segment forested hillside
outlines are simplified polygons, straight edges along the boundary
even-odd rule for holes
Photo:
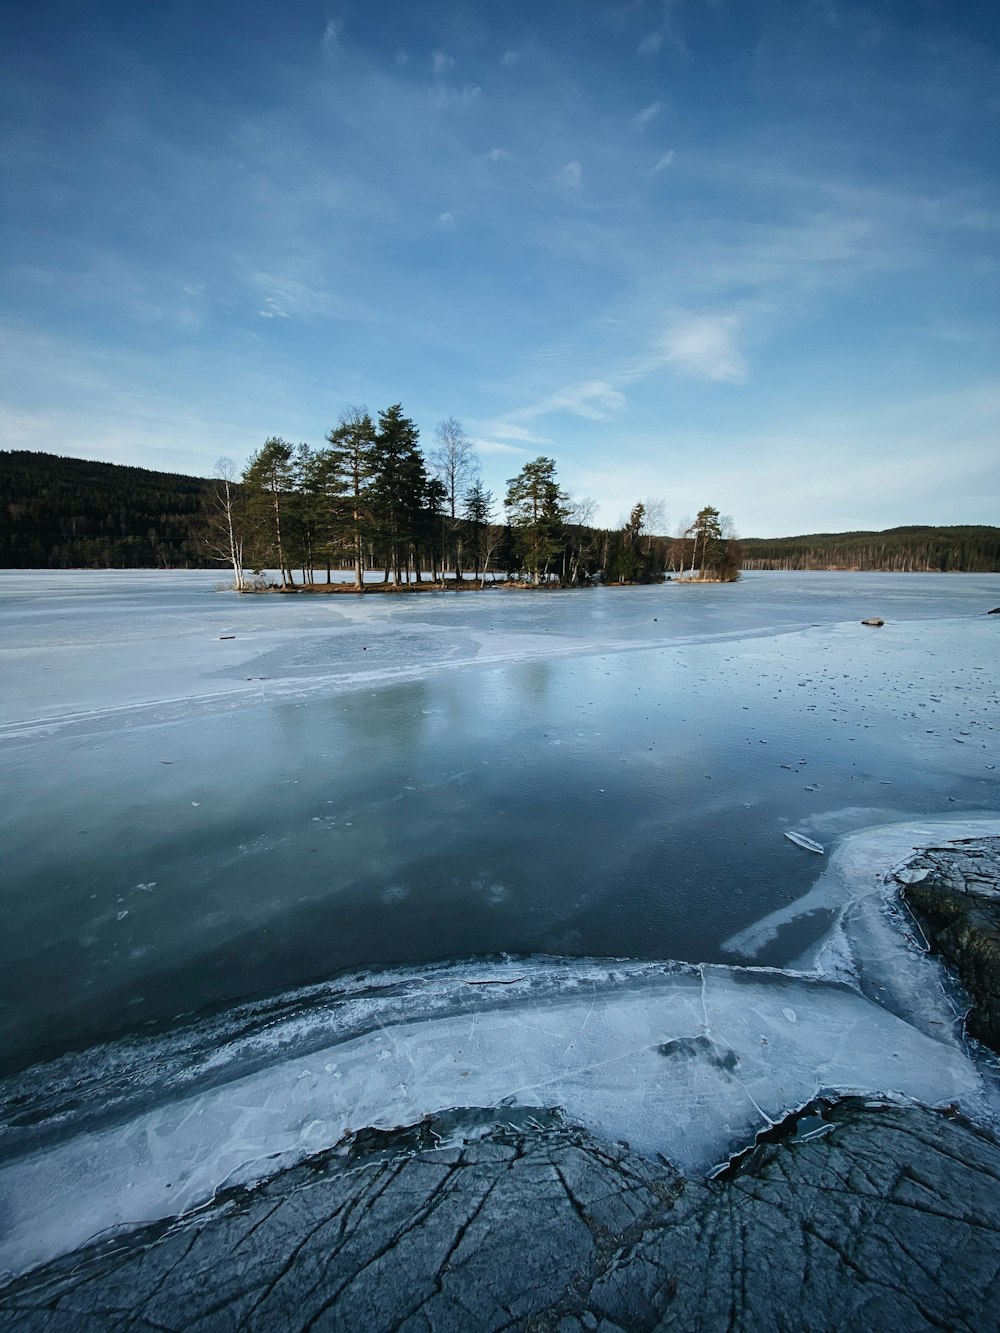
[[[217,536],[219,484],[211,480],[34,452],[0,451],[0,568],[147,568],[222,567]],[[881,531],[742,540],[742,564],[745,569],[813,569],[1000,572],[1000,528],[989,526],[910,526]],[[611,577],[638,577],[625,557],[640,550],[646,560],[656,555],[658,567],[675,572],[691,564],[691,537],[665,540],[644,532],[640,543],[637,510],[621,532],[593,529],[567,511],[563,515],[568,549],[578,546],[581,567],[606,569]],[[514,567],[509,527],[489,527],[496,547],[495,569]],[[465,535],[468,564],[477,564],[468,521],[459,523],[450,540]],[[349,541],[335,563],[352,564]],[[373,550],[365,564],[372,569],[383,555]],[[456,527],[445,515],[444,528]],[[490,526],[472,520],[472,528]]]
[[[772,539],[743,539],[742,544],[744,569],[820,569],[908,571],[1000,572],[1000,528],[993,526],[909,526],[874,532],[853,532],[837,534],[820,534]]]
[[[0,567],[98,568],[207,567],[217,563],[209,558],[202,540],[205,505],[212,483],[203,479],[34,452],[0,452]]]

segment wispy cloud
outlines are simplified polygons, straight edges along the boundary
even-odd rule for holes
[[[523,456],[530,452],[521,446],[517,446],[504,442],[478,437],[473,437],[472,442],[477,450],[482,454],[489,455],[502,455]]]
[[[674,159],[674,149],[671,148],[661,155],[657,161],[650,170],[651,174],[658,173],[671,165]]]
[[[439,214],[436,225],[440,230],[451,231],[455,231],[455,220],[452,213],[447,211]]]
[[[472,103],[482,95],[482,87],[472,83],[467,83],[459,87],[439,82],[431,89],[430,96],[431,103],[435,108],[442,109],[458,106],[466,106]]]
[[[662,102],[658,100],[645,107],[631,118],[630,124],[633,129],[641,132],[653,120],[659,115],[663,108]]]
[[[589,380],[564,387],[537,403],[511,414],[524,419],[528,419],[557,412],[566,412],[584,419],[595,421],[606,421],[625,407],[627,401],[623,393],[607,380]]]
[[[675,315],[660,342],[662,361],[684,375],[726,383],[741,383],[746,379],[747,369],[745,360],[736,342],[742,320],[735,314],[706,315],[681,312]]]
[[[580,185],[582,178],[582,167],[580,161],[572,160],[565,165],[556,175],[556,181],[563,186],[576,187]]]
[[[512,154],[502,147],[495,147],[484,155],[490,162],[498,163],[511,160]]]
[[[655,56],[667,42],[683,55],[689,54],[675,13],[680,9],[681,0],[662,0],[662,15],[660,23],[646,34],[639,44],[638,51],[639,56]]]
[[[245,280],[261,301],[258,317],[268,319],[309,319],[326,318],[365,321],[371,318],[373,312],[358,301],[333,294],[324,283],[316,279],[309,280],[286,273],[272,273],[252,271]]]
[[[397,66],[402,67],[407,65],[410,59],[408,52],[404,49],[401,48],[396,50],[394,56],[394,60]]]
[[[442,50],[434,50],[432,58],[432,71],[435,77],[440,77],[456,65],[455,59],[450,55]]]
[[[339,40],[343,30],[343,21],[338,18],[330,18],[327,22],[324,29],[321,40],[322,46],[327,49],[336,48],[339,44]]]
[[[486,432],[506,440],[513,440],[538,445],[546,445],[554,443],[551,438],[539,434],[519,425],[506,422],[493,423]]]
[[[520,53],[514,49],[508,49],[502,55],[499,62],[502,67],[509,68],[517,64],[520,58]]]

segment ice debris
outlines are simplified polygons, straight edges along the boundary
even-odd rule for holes
[[[823,846],[817,842],[801,834],[794,832],[785,832],[783,836],[798,846],[815,853],[820,854],[824,854],[825,850]]]

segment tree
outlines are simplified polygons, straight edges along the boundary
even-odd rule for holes
[[[209,546],[215,556],[231,564],[234,576],[234,588],[238,591],[244,591],[245,579],[243,560],[244,540],[241,524],[241,499],[235,466],[231,459],[223,457],[216,464],[215,484],[211,501]]]
[[[435,445],[429,455],[431,470],[441,481],[445,487],[449,517],[453,520],[457,519],[459,501],[479,473],[479,459],[460,422],[451,417],[439,422],[435,428]]]
[[[323,500],[323,467],[318,454],[303,442],[294,449],[292,460],[292,491],[285,501],[285,543],[290,562],[301,566],[303,585],[315,583],[315,567],[324,543],[325,507]]]
[[[341,416],[338,424],[325,436],[331,447],[326,453],[339,485],[338,494],[345,498],[347,533],[354,566],[356,589],[363,588],[364,543],[370,523],[370,484],[375,463],[375,427],[366,408],[348,408]]]
[[[647,497],[643,502],[645,510],[645,547],[647,555],[652,553],[654,539],[663,534],[667,525],[667,513],[665,500],[661,497]]]
[[[498,543],[499,536],[492,521],[496,497],[483,486],[478,476],[465,495],[463,514],[471,529],[475,562],[475,575],[483,586],[490,561]]]
[[[564,546],[564,523],[567,512],[568,497],[560,489],[555,479],[555,461],[543,456],[524,465],[517,477],[507,480],[508,491],[504,502],[515,536],[516,548],[523,567],[537,585],[547,576],[551,565],[559,555]]]
[[[429,456],[431,470],[444,487],[451,534],[454,546],[456,579],[460,579],[462,556],[461,527],[458,521],[458,508],[461,497],[479,473],[479,459],[460,422],[451,417],[439,422],[435,429],[435,445]]]
[[[732,520],[727,518],[724,523],[717,509],[712,506],[704,506],[686,533],[692,538],[691,565],[689,575],[693,576],[695,566],[699,568],[699,578],[704,580],[733,581],[739,578],[740,571],[738,546],[732,526]]]
[[[633,507],[629,519],[623,524],[621,541],[616,562],[616,572],[620,583],[637,581],[644,571],[644,563],[639,544],[645,521],[645,506],[640,502]]]
[[[445,553],[442,528],[442,518],[447,500],[447,493],[443,482],[435,475],[426,478],[423,500],[423,512],[420,518],[420,531],[429,554],[433,581],[437,583],[439,564],[442,582],[444,578]],[[420,566],[418,562],[417,567],[418,582],[420,578]]]
[[[276,556],[283,589],[294,584],[286,555],[282,532],[282,510],[293,484],[292,446],[279,437],[270,437],[258,452],[253,455],[244,470],[243,479],[248,491],[248,505],[258,521],[258,528],[264,550]]]
[[[377,527],[386,544],[385,583],[389,582],[390,572],[395,585],[401,581],[405,553],[408,566],[410,545],[420,534],[420,515],[425,506],[427,477],[424,461],[418,446],[419,433],[413,421],[403,415],[401,404],[397,403],[379,413],[379,425],[371,452],[371,505]]]
[[[573,584],[580,580],[582,567],[591,565],[595,554],[595,533],[592,525],[597,506],[597,501],[589,496],[568,501],[565,515],[569,539],[570,559],[568,583]]]

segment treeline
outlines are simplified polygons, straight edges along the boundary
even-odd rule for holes
[[[416,425],[396,403],[372,418],[364,408],[347,410],[319,448],[270,437],[238,474],[231,462],[220,466],[211,526],[214,554],[231,565],[236,587],[260,586],[246,572],[278,569],[283,590],[331,582],[334,569],[351,568],[359,590],[377,569],[385,586],[437,583],[446,576],[483,582],[497,573],[536,584],[572,585],[592,581],[642,582],[663,578],[668,568],[702,577],[737,578],[739,571],[738,549],[715,508],[705,507],[680,537],[672,540],[654,532],[647,504],[638,501],[619,530],[601,530],[590,525],[595,501],[571,499],[558,483],[555,461],[543,456],[525,464],[500,500],[483,485],[476,453],[459,422],[449,418],[436,427],[433,449],[425,457]]]
[[[26,451],[0,451],[0,566],[8,568],[176,568],[209,567],[214,563],[204,543],[205,516],[213,494],[213,483],[204,479]]]
[[[394,579],[499,573],[570,582],[597,578],[633,582],[704,571],[712,577],[731,577],[740,569],[1000,572],[1000,528],[985,526],[908,526],[881,531],[735,541],[730,524],[710,505],[669,539],[660,501],[642,501],[615,530],[593,527],[594,500],[573,500],[560,488],[552,459],[540,458],[525,465],[500,501],[482,486],[476,453],[456,420],[439,423],[427,458],[419,449],[416,428],[396,405],[373,422],[365,412],[347,412],[319,450],[271,439],[243,470],[224,465],[214,480],[25,451],[0,451],[0,568],[208,568],[231,563],[235,552],[242,570],[284,567],[289,586],[345,567]],[[283,524],[280,554],[272,527],[273,517]]]
[[[744,569],[885,571],[902,572],[1000,572],[1000,528],[989,526],[910,526],[892,528],[885,531],[811,535],[773,539],[743,539],[743,565]]]

